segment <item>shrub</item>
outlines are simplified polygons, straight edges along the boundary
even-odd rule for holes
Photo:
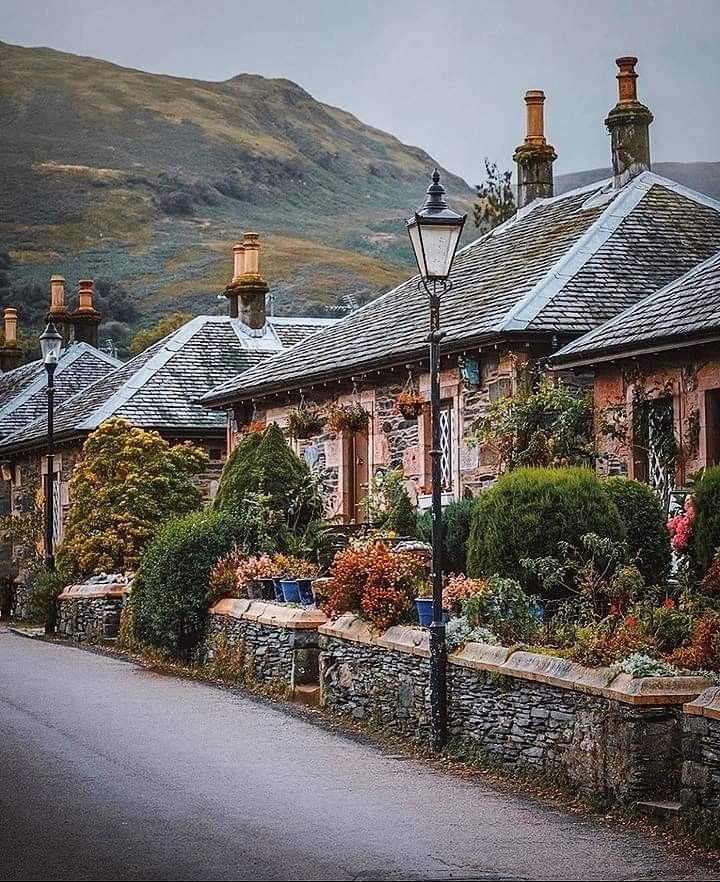
[[[720,671],[720,613],[708,611],[700,618],[694,624],[689,645],[675,650],[669,657],[670,662],[682,668],[698,670]]]
[[[475,594],[488,589],[490,583],[486,580],[470,579],[463,575],[459,574],[454,576],[449,579],[443,589],[442,597],[443,601],[443,609],[452,615],[460,615],[462,608],[463,602]]]
[[[217,600],[224,597],[240,597],[246,595],[240,587],[242,583],[238,575],[239,568],[246,560],[245,553],[236,548],[221,557],[214,565],[209,574],[207,598],[208,605],[212,605]]]
[[[671,549],[665,514],[660,498],[648,485],[638,481],[617,477],[613,477],[602,482],[603,488],[617,508],[626,533],[629,553],[648,585],[659,585],[664,583],[669,576],[671,563]]]
[[[277,545],[279,549],[288,540],[279,533],[286,532],[293,534],[301,532],[314,520],[318,519],[322,512],[322,504],[315,481],[307,464],[290,449],[280,428],[272,422],[263,432],[252,432],[239,442],[228,458],[222,472],[216,497],[214,501],[214,509],[221,511],[242,511],[249,496],[263,496],[267,509],[282,516],[284,529],[276,526]]]
[[[625,532],[616,506],[603,491],[600,482],[590,470],[579,468],[519,468],[503,476],[479,497],[473,514],[468,550],[468,574],[477,578],[493,574],[519,579],[523,576],[522,560],[554,554],[562,540],[578,547],[582,535],[592,533],[617,541],[625,540]]]
[[[202,494],[190,479],[207,465],[207,455],[189,442],[171,447],[157,432],[144,431],[121,419],[109,419],[87,438],[83,446],[82,456],[73,473],[70,483],[71,506],[65,527],[64,539],[57,552],[58,570],[66,581],[78,580],[100,572],[124,572],[135,568],[140,554],[165,520],[199,509]]]
[[[467,569],[467,560],[468,540],[471,528],[472,518],[478,498],[472,498],[450,503],[443,511],[442,518],[443,544],[443,568],[445,572],[458,573],[464,573]],[[423,512],[418,518],[417,534],[426,541],[430,543],[432,530],[432,520],[429,512]]]
[[[397,468],[372,478],[368,494],[363,503],[367,522],[378,525],[380,530],[406,537],[415,537],[417,533],[417,514],[406,489],[406,479],[402,468]]]
[[[462,607],[463,614],[472,628],[487,628],[506,642],[531,641],[538,635],[540,626],[539,608],[536,600],[526,594],[516,580],[493,575],[484,585],[482,589],[463,602]]]
[[[720,593],[720,549],[715,554],[711,565],[704,577],[702,584],[702,588],[705,593],[714,595]]]
[[[142,643],[155,646],[183,659],[189,658],[204,626],[208,604],[208,589],[210,574],[217,561],[234,547],[237,537],[237,526],[232,516],[225,513],[205,510],[172,520],[163,526],[143,554],[131,596],[136,637]]]
[[[350,611],[361,613],[378,629],[383,630],[399,622],[409,614],[419,585],[422,581],[422,568],[416,557],[406,552],[395,552],[382,541],[364,546],[355,545],[337,553],[330,571],[327,587],[327,599],[323,605],[324,611],[331,617]]]
[[[702,574],[706,573],[711,566],[716,550],[720,545],[720,465],[705,470],[702,476],[695,486],[694,506],[695,510],[695,519],[692,546],[693,557],[698,565]]]

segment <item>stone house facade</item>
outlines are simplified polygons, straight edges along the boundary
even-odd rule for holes
[[[594,371],[594,392],[598,445],[598,470],[602,473],[622,473],[651,484],[666,498],[672,489],[686,486],[693,474],[707,466],[720,465],[720,252],[679,278],[557,353],[552,361],[559,367]]]
[[[650,172],[648,128],[653,116],[636,98],[634,59],[618,59],[619,99],[605,122],[612,135],[614,177],[559,195],[553,195],[552,164],[556,152],[545,140],[542,120],[543,94],[533,90],[527,94],[528,135],[515,156],[518,166],[518,213],[457,253],[451,276],[452,286],[442,301],[442,463],[446,500],[475,493],[497,475],[496,453],[472,443],[471,429],[493,400],[514,393],[526,364],[534,365],[697,266],[720,248],[720,202]],[[416,276],[330,327],[211,391],[201,400],[210,408],[229,411],[235,428],[259,419],[285,425],[292,407],[306,406],[326,413],[338,404],[357,402],[369,412],[368,431],[335,435],[325,432],[295,445],[324,481],[327,515],[346,522],[357,522],[372,478],[384,469],[402,466],[409,489],[422,506],[429,491],[429,422],[427,405],[411,421],[396,414],[396,396],[408,384],[427,401],[429,387],[427,341],[429,308]],[[576,384],[589,376],[585,365],[565,365],[564,377]]]

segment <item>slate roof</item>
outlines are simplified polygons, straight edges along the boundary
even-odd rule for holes
[[[720,251],[679,278],[655,292],[587,334],[574,341],[555,354],[553,360],[559,363],[591,362],[601,357],[621,356],[625,353],[640,352],[657,346],[689,344],[714,338],[716,343],[720,337]]]
[[[283,341],[306,335],[335,321],[319,319],[270,319],[263,330],[253,331],[229,316],[201,316],[193,319],[125,364],[120,366],[65,401],[55,412],[55,433],[58,438],[80,436],[92,431],[111,416],[127,419],[137,426],[154,429],[180,437],[184,434],[224,434],[226,423],[224,414],[207,410],[197,403],[198,399],[217,383],[268,359],[282,349]],[[46,418],[42,416],[0,442],[0,448],[11,448],[41,440],[47,433]]]
[[[17,432],[47,411],[47,378],[42,360],[36,360],[0,375],[0,439]],[[59,360],[55,375],[55,401],[60,405],[80,390],[95,382],[119,366],[120,362],[111,356],[85,343],[76,343],[64,350]]]
[[[513,218],[458,252],[452,274],[453,289],[443,298],[441,310],[446,352],[515,335],[582,334],[681,274],[720,248],[720,202],[646,171],[616,190],[609,179],[556,197],[534,201]],[[426,355],[428,305],[415,277],[285,352],[214,389],[202,399],[210,407],[352,374]]]

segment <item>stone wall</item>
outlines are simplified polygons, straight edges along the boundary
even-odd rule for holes
[[[211,608],[205,637],[198,654],[198,661],[214,669],[217,675],[251,686],[261,686],[278,695],[293,697],[298,687],[318,685],[318,626],[327,620],[318,610],[305,609],[258,601],[226,599],[218,602]]]
[[[720,687],[714,687],[707,690],[694,701],[686,705],[683,723],[684,736],[683,741],[683,757],[681,799],[685,807],[697,807],[720,812]]]
[[[100,642],[118,637],[122,609],[127,598],[127,583],[122,584],[92,585],[86,584],[66,587],[58,599],[58,612],[57,631],[60,636],[80,642]]]
[[[678,791],[682,761],[682,704],[709,684],[706,678],[646,678],[635,681],[623,674],[613,678],[607,669],[588,669],[562,659],[470,643],[452,656],[448,667],[449,723],[451,737],[508,769],[530,768],[565,777],[584,790],[624,801]],[[430,723],[427,631],[399,626],[377,636],[357,617],[349,615],[319,628],[322,637],[320,665],[322,703],[329,710],[400,735],[428,740]]]

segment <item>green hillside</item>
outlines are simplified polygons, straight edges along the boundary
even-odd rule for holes
[[[350,292],[359,303],[405,277],[411,256],[401,221],[421,198],[434,162],[426,153],[366,124],[342,110],[320,103],[293,82],[244,74],[219,83],[150,74],[44,48],[30,49],[0,43],[0,127],[3,143],[0,172],[0,288],[35,283],[45,286],[51,273],[60,272],[71,282],[85,276],[111,281],[127,289],[140,310],[134,323],[148,324],[166,311],[218,311],[223,308],[216,296],[230,278],[230,247],[246,229],[264,234],[263,270],[271,283],[277,312],[320,312]],[[473,193],[463,180],[445,172],[444,181],[455,203],[470,208]]]

